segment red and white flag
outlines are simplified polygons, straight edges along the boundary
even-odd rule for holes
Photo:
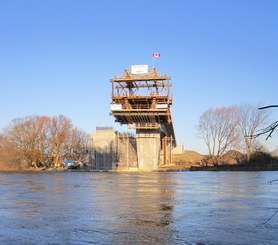
[[[151,55],[155,58],[156,58],[160,57],[160,53],[154,53]]]

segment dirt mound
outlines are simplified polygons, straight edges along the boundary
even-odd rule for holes
[[[176,163],[196,163],[202,160],[205,156],[198,153],[199,152],[193,151],[191,151],[187,150],[189,151],[184,151],[184,153],[182,154],[174,154],[173,157],[173,162]]]
[[[238,151],[234,150],[231,150],[227,152],[221,157],[221,162],[224,164],[238,164],[244,160],[245,156],[245,155]]]

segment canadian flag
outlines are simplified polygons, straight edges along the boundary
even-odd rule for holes
[[[160,53],[154,53],[151,55],[155,58],[156,58],[160,57]]]

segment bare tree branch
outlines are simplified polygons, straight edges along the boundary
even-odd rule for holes
[[[261,225],[265,225],[267,223],[278,213],[278,209],[277,209],[272,216],[265,221],[266,222],[261,223]]]
[[[259,130],[257,134],[251,135],[246,136],[246,137],[255,138],[259,137],[259,136],[267,134],[266,140],[269,140],[267,139],[271,138],[272,135],[274,131],[278,131],[276,129],[278,126],[278,121],[276,121],[269,126],[263,129]]]
[[[276,179],[269,182],[270,186],[273,182],[277,182],[278,180],[278,179]]]
[[[260,130],[258,130],[258,133],[249,135],[245,135],[246,138],[249,138],[254,139],[262,135],[268,134],[267,135],[266,140],[268,140],[272,135],[274,131],[276,131],[277,126],[278,128],[278,121],[276,121],[267,127]],[[270,105],[268,106],[264,106],[257,109],[262,110],[272,108],[277,108],[278,106],[278,105]]]
[[[270,105],[268,106],[260,107],[259,110],[268,109],[269,108],[278,107],[278,105]]]

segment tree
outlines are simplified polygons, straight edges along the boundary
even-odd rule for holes
[[[49,141],[50,133],[51,118],[46,116],[38,116],[36,119],[36,126],[38,131],[37,136],[36,149],[35,147],[37,162],[42,166],[49,167],[49,165],[51,165],[49,156],[50,150],[50,146]]]
[[[37,168],[46,167],[46,168],[53,167],[59,167],[62,165],[62,161],[66,158],[71,158],[79,161],[84,153],[84,148],[88,141],[87,142],[88,137],[86,133],[73,127],[70,119],[62,115],[52,117],[52,118],[45,116],[39,116],[35,115],[22,118],[18,118],[13,120],[0,136],[0,155],[2,162],[17,163],[17,166],[23,160],[27,162],[29,166]]]
[[[49,126],[50,118],[45,116],[39,116],[29,116],[24,118],[20,118],[14,119],[6,129],[5,131],[6,141],[7,139],[6,145],[11,143],[12,148],[19,150],[26,160],[30,166],[39,167],[44,165],[45,157],[46,142],[47,142],[46,138],[49,130]]]
[[[50,144],[51,151],[50,155],[52,156],[53,160],[54,167],[58,167],[62,165],[62,161],[66,158],[70,158],[76,160],[81,160],[81,156],[84,154],[84,150],[88,142],[89,136],[83,131],[73,127],[71,120],[66,117],[62,115],[52,117],[51,126],[51,132],[49,140]]]
[[[21,168],[21,157],[22,159],[21,153],[17,147],[16,147],[8,141],[6,135],[2,134],[0,134],[0,169],[3,170],[17,170]]]
[[[53,158],[54,167],[58,167],[62,164],[61,161],[66,155],[70,153],[70,139],[69,141],[71,131],[73,126],[72,125],[71,121],[66,117],[62,115],[57,116],[59,117],[55,116],[53,117],[51,123],[51,133],[50,137],[51,151]]]
[[[254,144],[256,140],[256,137],[250,137],[251,135],[255,135],[255,133],[258,129],[259,128],[264,126],[268,119],[268,114],[266,111],[258,110],[257,106],[247,105],[243,105],[239,107],[238,106],[237,113],[238,119],[237,121],[239,129],[239,131],[243,137],[246,151],[246,157],[248,162],[250,161],[250,157],[253,150]]]
[[[199,120],[198,128],[197,128],[200,135],[204,140],[208,148],[210,158],[213,164],[217,164],[221,161],[221,156],[234,144],[237,142],[238,138],[237,128],[236,107],[231,106],[229,107],[225,107],[214,109],[209,109],[203,113]]]
[[[80,161],[82,157],[86,152],[88,148],[88,144],[90,139],[89,135],[85,132],[77,128],[74,128],[71,132],[70,138],[69,139],[71,147],[70,152],[71,153],[67,156],[69,157],[76,160]]]

